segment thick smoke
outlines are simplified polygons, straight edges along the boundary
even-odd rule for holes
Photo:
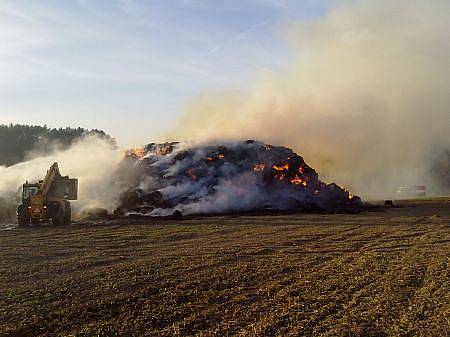
[[[123,214],[131,212],[152,215],[169,215],[178,210],[185,214],[214,213],[226,213],[235,211],[276,210],[300,209],[307,210],[330,210],[359,208],[361,204],[360,198],[334,184],[326,184],[320,181],[316,172],[304,162],[303,158],[288,148],[270,145],[251,140],[246,141],[212,144],[202,146],[176,143],[150,144],[138,151],[129,151],[123,162],[128,176],[134,178],[128,180],[129,190],[121,196],[121,206],[117,211]]]
[[[450,19],[450,2],[446,0],[418,1],[363,0],[339,2],[326,15],[311,21],[287,25],[285,35],[296,56],[296,61],[281,72],[260,74],[255,84],[246,92],[206,93],[189,102],[182,120],[183,129],[180,133],[184,138],[202,141],[213,139],[242,139],[253,138],[292,147],[317,169],[323,178],[335,180],[367,198],[387,196],[401,185],[426,184],[432,181],[428,175],[431,155],[450,147]]]
[[[116,205],[121,190],[111,179],[111,174],[124,155],[122,152],[114,148],[111,143],[95,136],[89,136],[83,138],[68,149],[63,151],[56,152],[46,156],[33,159],[8,167],[0,167],[0,197],[10,200],[17,200],[21,186],[26,180],[33,182],[43,179],[47,171],[53,162],[58,162],[61,174],[79,179],[79,201],[73,202],[76,210],[80,210],[86,207],[103,207],[109,209],[113,209]]]

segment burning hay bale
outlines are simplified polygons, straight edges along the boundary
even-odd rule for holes
[[[319,180],[317,172],[305,163],[302,157],[285,147],[268,145],[260,142],[250,140],[246,141],[216,145],[186,147],[180,143],[150,144],[143,148],[128,151],[124,160],[132,167],[131,188],[121,196],[120,205],[116,213],[123,214],[136,213],[150,215],[171,215],[177,211],[186,214],[220,213],[274,209],[279,210],[301,209],[308,211],[345,209],[358,208],[361,204],[361,199],[335,184],[327,184]]]

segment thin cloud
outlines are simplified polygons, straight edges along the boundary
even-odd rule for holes
[[[184,102],[194,94],[208,88],[219,90],[228,87],[234,88],[246,86],[253,69],[276,68],[286,56],[286,50],[272,29],[283,18],[284,10],[274,9],[274,4],[247,1],[223,3],[187,0],[164,2],[121,0],[106,2],[79,0],[71,2],[53,2],[45,0],[30,4],[23,1],[0,2],[0,118],[5,116],[13,122],[26,120],[53,121],[58,110],[59,123],[71,123],[82,115],[86,127],[112,128],[111,115],[120,116],[123,110],[132,115],[144,114],[147,121],[157,125],[180,114]],[[134,123],[143,135],[151,127],[140,122]],[[135,136],[124,130],[117,137],[131,138]]]

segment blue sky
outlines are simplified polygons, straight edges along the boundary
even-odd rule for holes
[[[104,129],[114,135],[124,145],[144,143],[156,138],[175,123],[186,101],[203,91],[245,88],[259,70],[276,69],[288,62],[291,56],[280,31],[285,23],[310,19],[325,14],[328,5],[327,1],[302,0],[257,0],[223,1],[179,0],[168,1],[107,0],[42,0],[38,1],[18,0],[1,0],[0,5],[0,123],[35,123],[58,127],[70,125]]]

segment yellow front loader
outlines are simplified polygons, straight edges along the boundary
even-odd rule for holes
[[[67,224],[71,222],[71,206],[69,200],[77,200],[78,196],[78,180],[61,175],[59,169],[58,164],[55,162],[47,172],[45,178],[37,183],[29,183],[28,181],[23,185],[22,192],[22,204],[18,206],[17,213],[18,222],[19,226],[23,227],[27,226],[31,223],[39,223],[51,220],[53,224],[58,225]]]

